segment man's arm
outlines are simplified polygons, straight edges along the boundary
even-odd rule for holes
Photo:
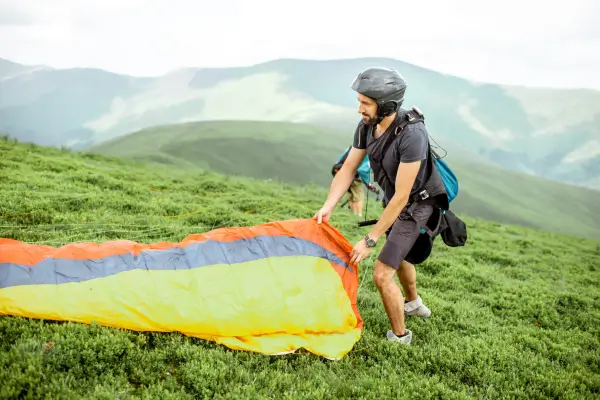
[[[377,241],[392,225],[408,202],[411,190],[418,173],[422,160],[410,162],[400,162],[395,183],[395,194],[387,205],[378,221],[369,234],[370,237]]]
[[[364,159],[367,153],[366,149],[359,149],[355,147],[352,147],[345,162],[343,164],[339,172],[337,173],[332,181],[329,194],[324,206],[334,208],[341,198],[347,191],[352,183],[356,172],[358,168]]]

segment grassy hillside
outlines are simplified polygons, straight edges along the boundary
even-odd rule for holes
[[[89,150],[97,153],[176,165],[183,168],[199,167],[227,174],[240,175],[263,179],[270,179],[299,184],[313,183],[327,187],[331,181],[331,165],[344,149],[352,144],[353,131],[345,132],[312,125],[281,122],[243,121],[214,121],[152,127],[93,147]]]
[[[458,399],[543,398],[588,399],[600,396],[600,290],[596,284],[600,275],[600,243],[466,218],[470,235],[467,247],[452,249],[437,241],[432,258],[417,268],[420,293],[434,313],[429,321],[409,319],[406,326],[414,332],[413,346],[408,348],[383,341],[389,323],[371,278],[376,251],[361,267],[358,307],[365,321],[365,333],[349,355],[336,363],[308,354],[271,357],[236,351],[174,333],[140,333],[102,327],[0,316],[0,398],[152,398],[163,399],[222,398],[381,398]],[[262,182],[158,165],[148,166],[128,160],[58,150],[0,140],[0,216],[1,236],[57,246],[76,241],[127,239],[143,242],[177,241],[189,234],[224,226],[244,226],[282,219],[312,217],[327,193],[320,189]],[[344,210],[337,210],[332,221],[353,244],[366,234]]]
[[[156,78],[123,76],[96,69],[45,69],[25,74],[14,73],[2,82],[3,101],[0,105],[0,128],[21,139],[43,144],[66,145],[83,148],[150,126],[193,121],[220,120],[249,120],[303,122],[344,129],[353,129],[356,119],[356,94],[348,87],[356,74],[368,67],[378,65],[398,69],[406,79],[409,85],[405,102],[406,107],[417,105],[425,114],[432,132],[439,137],[460,145],[471,153],[480,154],[508,169],[529,172],[539,176],[580,185],[600,188],[596,179],[600,174],[600,91],[527,88],[480,83],[440,73],[398,60],[386,58],[359,58],[336,60],[312,60],[282,59],[250,66],[231,68],[184,68]],[[14,69],[14,65],[0,59],[0,68]],[[18,66],[20,71],[28,67]]]
[[[344,148],[352,143],[353,130],[343,131],[308,125],[278,122],[238,121],[219,121],[160,126],[143,130],[103,144],[90,149],[101,154],[151,161],[186,168],[198,167],[222,173],[301,184],[314,183],[328,188],[331,182],[330,168]],[[564,233],[600,238],[600,192],[553,182],[527,175],[507,171],[486,163],[463,157],[463,153],[455,146],[442,144],[448,152],[447,159],[460,178],[461,193],[453,205],[456,210],[470,216]]]

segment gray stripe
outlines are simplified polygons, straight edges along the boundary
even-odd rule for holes
[[[331,252],[315,243],[295,237],[263,235],[248,239],[243,238],[232,242],[220,242],[211,240],[191,245],[183,248],[175,247],[164,250],[147,250],[135,256],[130,253],[110,256],[94,260],[80,260],[47,258],[33,266],[11,263],[0,263],[0,289],[13,286],[43,284],[58,284],[83,281],[110,276],[118,273],[137,269],[146,270],[174,270],[189,269],[216,264],[235,264],[270,257],[292,256],[305,255],[319,257],[338,264],[353,272],[346,263]]]

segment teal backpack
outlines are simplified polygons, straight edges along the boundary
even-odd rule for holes
[[[355,179],[360,179],[363,183],[367,184],[371,182],[371,170],[368,157],[367,155],[359,167],[355,175]],[[333,165],[331,170],[332,176],[335,176],[340,169],[347,158],[349,153],[351,149],[350,145],[338,158],[335,164]]]

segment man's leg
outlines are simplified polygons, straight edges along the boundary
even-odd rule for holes
[[[402,337],[398,338],[398,334],[402,334],[404,329],[404,318],[405,306],[401,291],[394,281],[394,274],[402,275],[404,280],[403,284],[410,283],[410,268],[407,273],[398,270],[403,263],[404,259],[416,241],[419,235],[419,231],[415,222],[410,219],[397,219],[387,233],[387,238],[375,265],[374,274],[374,278],[375,284],[380,292],[389,318],[392,325],[392,329],[387,335],[389,340],[399,340],[409,344],[412,339],[412,334],[409,330],[405,330],[407,334],[408,338],[406,339]],[[396,308],[401,306],[400,313],[403,314],[401,318],[396,315]],[[416,292],[416,281],[413,275],[413,285]],[[396,300],[389,300],[395,296]]]
[[[417,299],[416,275],[416,271],[414,265],[404,260],[403,260],[400,265],[397,271],[398,277],[403,289],[407,302]]]
[[[405,329],[404,318],[404,300],[400,289],[394,279],[396,270],[390,266],[378,260],[377,260],[374,267],[374,271],[373,280],[381,296],[384,307],[392,328],[387,335],[389,340],[399,341],[406,344],[410,344],[412,337],[412,331]]]
[[[407,316],[418,316],[422,318],[427,318],[431,315],[431,311],[423,302],[420,296],[418,296],[416,282],[416,271],[414,265],[406,261],[402,261],[397,273],[405,294],[405,301],[404,310]]]
[[[392,226],[388,240],[395,242],[401,257],[394,259],[392,255],[384,255],[391,260],[397,260],[398,264],[397,275],[403,290],[406,297],[404,307],[407,316],[418,316],[425,319],[431,315],[431,310],[429,310],[417,292],[417,273],[413,264],[404,259],[415,243],[420,233],[414,219],[403,220],[399,219]],[[424,225],[432,214],[434,209],[430,206],[417,206],[413,212],[413,217],[419,221],[421,225]]]
[[[358,201],[356,202],[351,202],[350,205],[353,212],[358,216],[362,216],[362,211],[363,205],[362,201]]]
[[[360,182],[353,181],[350,187],[349,200],[350,206],[355,215],[362,216],[363,202],[364,194]]]

